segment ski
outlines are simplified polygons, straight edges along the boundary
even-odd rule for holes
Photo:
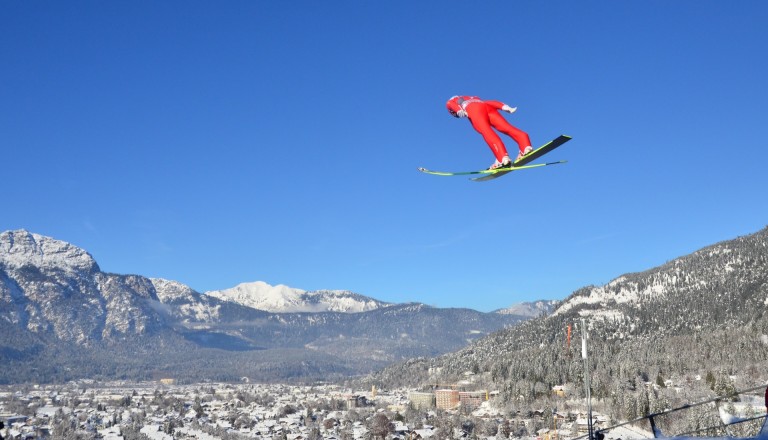
[[[536,164],[503,168],[499,168],[491,170],[485,170],[461,172],[455,172],[437,171],[431,170],[421,167],[417,169],[423,173],[441,176],[451,176],[474,175],[485,175],[482,177],[488,177],[499,174],[505,174],[510,172],[524,169],[528,169],[551,165],[566,163],[567,161],[563,160],[554,162]]]
[[[572,139],[569,135],[561,135],[560,136],[526,155],[519,160],[513,163],[511,167],[507,167],[488,170],[457,172],[434,171],[421,167],[417,169],[424,173],[441,176],[482,175],[479,177],[469,179],[476,181],[483,181],[495,179],[510,172],[525,169],[536,168],[544,166],[566,163],[566,160],[536,164],[528,164],[532,161],[551,151]]]

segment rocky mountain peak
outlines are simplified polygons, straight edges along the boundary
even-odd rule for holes
[[[150,280],[155,288],[159,300],[164,303],[172,303],[180,301],[194,301],[198,299],[199,295],[193,289],[186,285],[177,281],[169,280],[158,278],[151,278]]]
[[[84,271],[89,272],[99,271],[99,267],[91,255],[82,249],[66,242],[23,230],[7,231],[0,233],[0,266],[10,269],[16,269],[28,266],[33,266],[43,269],[56,269],[74,272]]]

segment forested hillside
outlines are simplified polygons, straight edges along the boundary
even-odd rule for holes
[[[586,322],[589,339],[588,346],[593,397],[603,402],[616,418],[630,418],[650,407],[657,409],[677,400],[690,401],[693,397],[733,387],[745,387],[768,382],[768,228],[755,234],[716,244],[644,272],[624,275],[603,286],[589,286],[574,292],[549,316],[528,321],[516,327],[499,331],[457,352],[434,358],[420,358],[388,368],[366,379],[381,386],[426,386],[432,383],[459,382],[472,373],[470,387],[497,389],[507,404],[534,406],[551,399],[553,385],[565,385],[572,397],[583,396],[583,362],[581,356],[582,318]],[[666,389],[667,384],[681,387],[694,395]],[[568,326],[572,327],[572,339],[569,347],[567,337]]]

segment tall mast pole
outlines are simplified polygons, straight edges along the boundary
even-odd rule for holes
[[[587,422],[589,439],[594,440],[593,433],[593,426],[592,415],[591,398],[590,373],[587,349],[588,333],[584,317],[581,319],[582,335],[582,356],[584,367],[584,375],[585,391],[587,403]]]

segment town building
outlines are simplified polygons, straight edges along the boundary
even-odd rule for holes
[[[454,409],[460,404],[459,391],[456,390],[440,389],[435,391],[436,404],[437,408],[442,409]]]
[[[459,397],[460,404],[467,407],[471,409],[476,409],[481,405],[483,401],[487,400],[487,396],[485,391],[463,391],[458,393]]]
[[[414,391],[409,393],[409,400],[414,408],[419,409],[425,409],[434,408],[436,404],[436,399],[434,394],[430,392],[418,392]]]

